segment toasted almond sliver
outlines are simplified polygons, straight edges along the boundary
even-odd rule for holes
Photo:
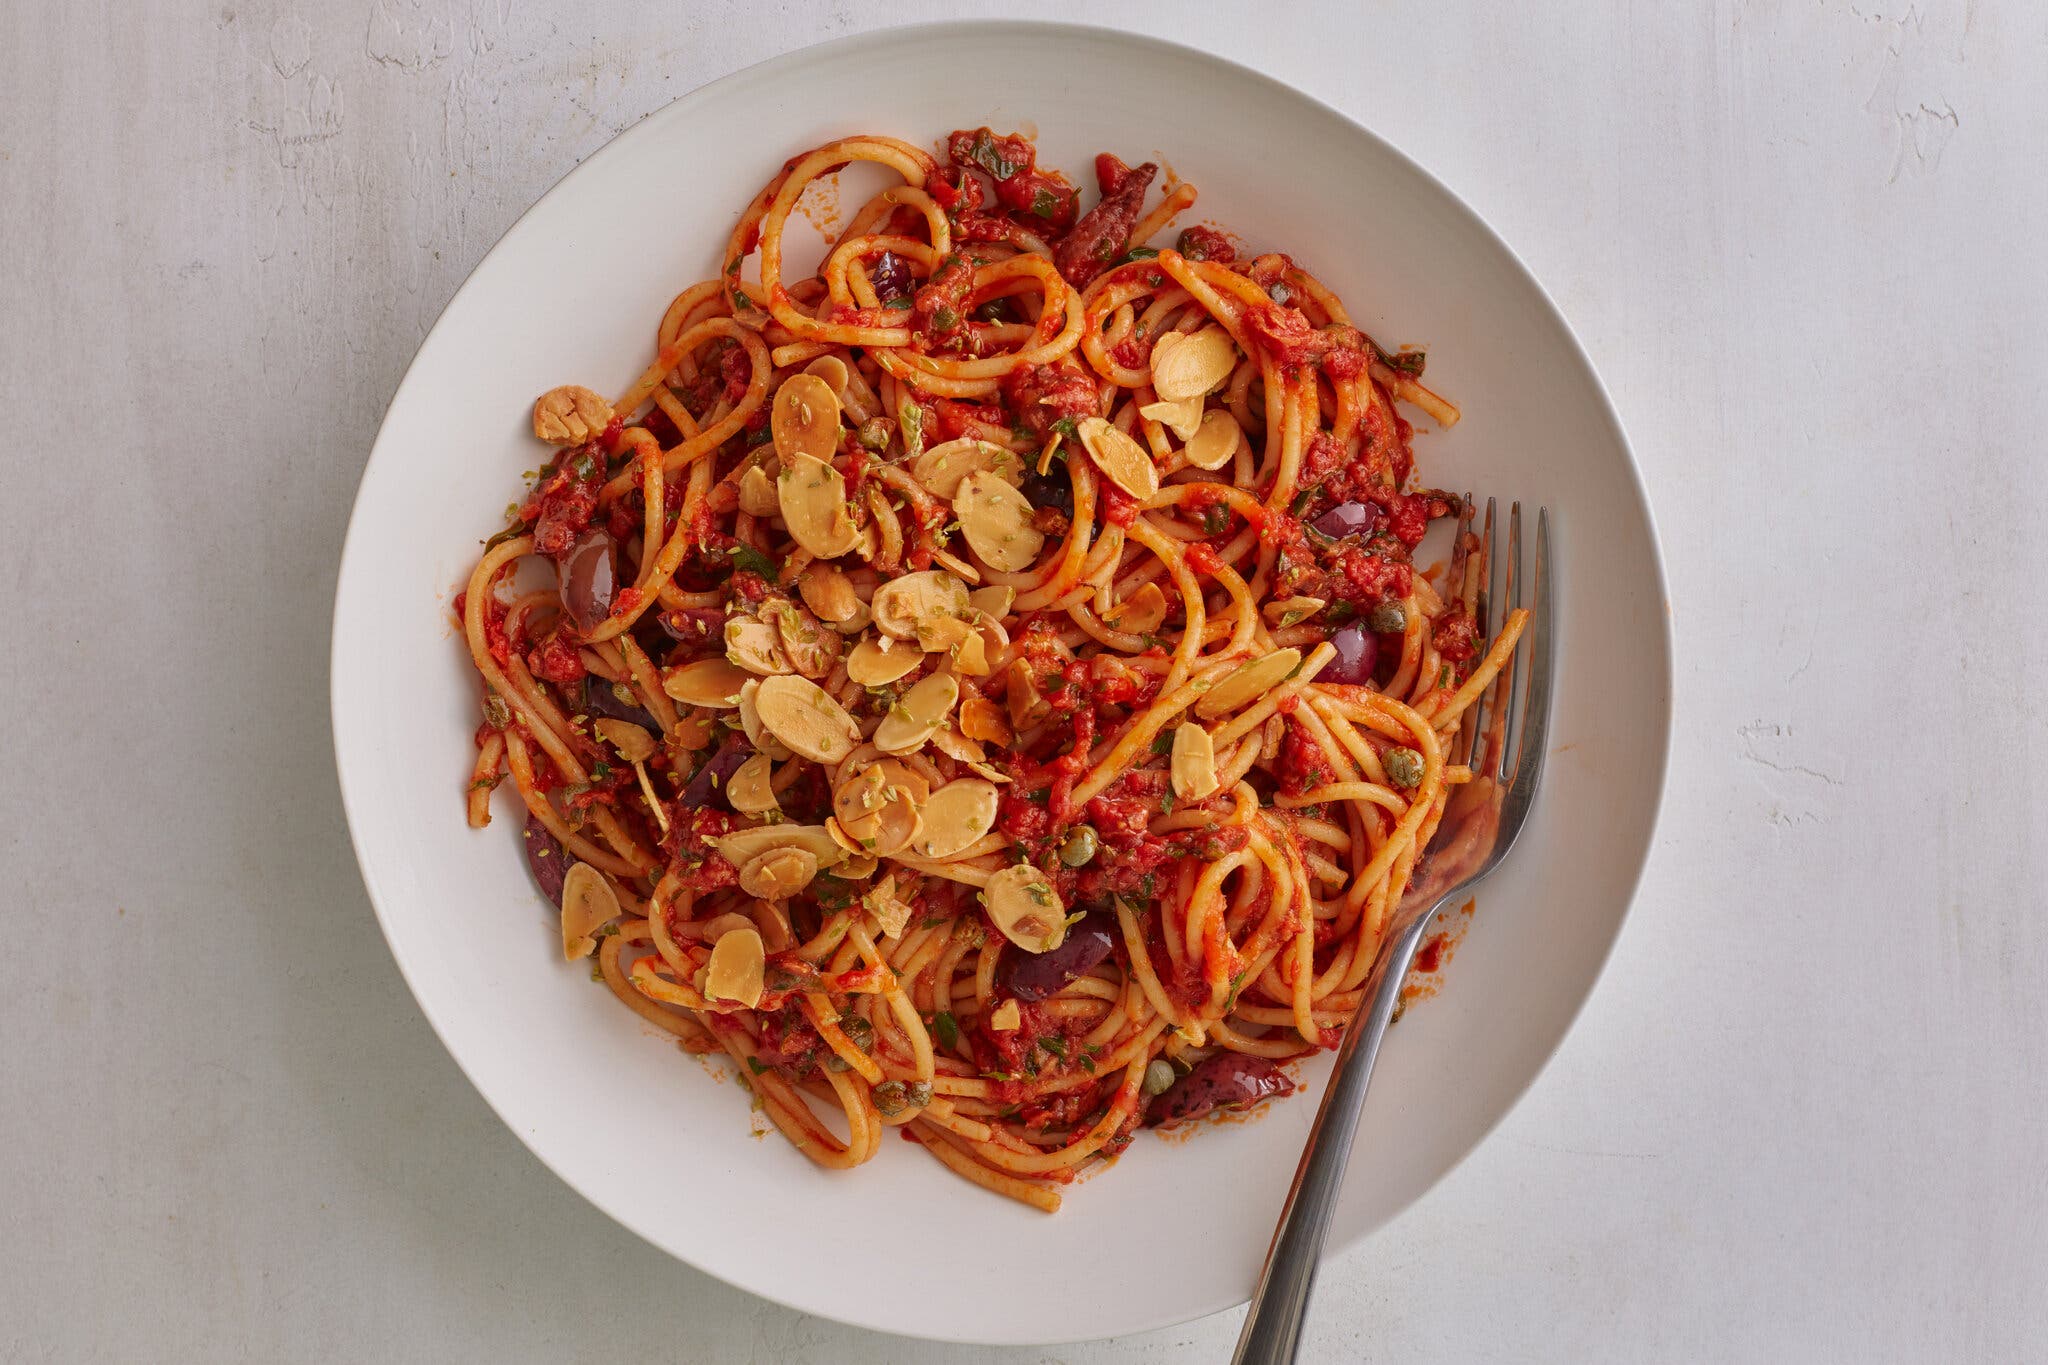
[[[1042,548],[1046,537],[1033,524],[1033,508],[1023,494],[996,474],[980,470],[960,480],[953,507],[968,545],[984,564],[1000,572],[1019,572],[1031,566]]]
[[[1166,618],[1168,606],[1164,593],[1157,583],[1146,583],[1122,602],[1115,605],[1105,617],[1106,621],[1118,630],[1141,635],[1156,632]]]
[[[725,789],[727,800],[735,810],[745,814],[761,814],[779,809],[779,802],[772,788],[772,766],[768,755],[757,753],[744,761],[728,780]]]
[[[837,450],[840,434],[840,402],[828,382],[814,374],[804,373],[789,377],[775,393],[771,414],[771,432],[776,450],[786,466],[797,457],[827,462]]]
[[[971,770],[992,783],[1001,784],[1011,783],[1014,779],[986,763],[970,761],[966,766]]]
[[[577,446],[598,438],[612,419],[613,413],[608,401],[590,389],[576,385],[563,385],[549,391],[537,398],[533,412],[533,433],[540,440],[556,445]]]
[[[890,874],[877,886],[862,896],[862,906],[874,917],[883,937],[900,937],[908,924],[913,908],[895,894],[894,875]]]
[[[799,673],[814,679],[825,678],[838,663],[845,647],[843,637],[827,629],[808,611],[784,600],[764,604],[763,614],[774,623],[782,651]]]
[[[913,462],[911,475],[938,499],[953,500],[963,479],[976,472],[990,472],[1014,485],[1022,477],[1022,458],[1002,446],[970,437],[962,437],[931,448]]]
[[[1212,738],[1205,728],[1193,722],[1184,722],[1176,728],[1173,739],[1170,763],[1170,777],[1175,794],[1185,800],[1199,800],[1215,792],[1219,785]]]
[[[1081,440],[1096,467],[1123,491],[1143,501],[1152,497],[1159,491],[1159,474],[1150,454],[1131,437],[1113,424],[1099,417],[1088,417],[1081,422],[1078,429]]]
[[[1327,604],[1326,599],[1310,596],[1294,596],[1266,603],[1262,608],[1262,615],[1271,627],[1280,628],[1296,625],[1320,612]]]
[[[942,728],[934,732],[930,743],[939,751],[960,762],[981,762],[986,760],[986,751],[978,741],[968,738],[957,729]]]
[[[831,623],[843,623],[855,617],[863,606],[847,574],[834,564],[820,563],[812,566],[803,573],[798,586],[806,606],[822,620]]]
[[[922,859],[940,860],[954,857],[984,837],[993,827],[997,812],[999,794],[996,785],[980,779],[958,779],[934,791],[924,804],[921,830],[912,845],[912,851]]]
[[[1155,346],[1152,357],[1152,385],[1162,401],[1175,402],[1204,395],[1227,379],[1236,366],[1237,352],[1229,335],[1221,326],[1209,325],[1187,336],[1179,343],[1165,349]]]
[[[1018,1001],[1014,997],[1004,1000],[991,1011],[989,1019],[989,1027],[991,1031],[1006,1032],[1015,1032],[1021,1027],[1021,1009]]]
[[[765,729],[760,721],[756,699],[760,682],[760,678],[750,677],[740,690],[737,705],[743,732],[756,750],[777,762],[785,761],[793,756],[790,750]]]
[[[835,764],[846,758],[859,741],[859,730],[852,718],[836,701],[810,680],[788,674],[764,679],[753,698],[763,727],[792,751],[815,762]]]
[[[936,729],[945,723],[959,695],[959,684],[948,674],[937,673],[920,680],[891,710],[874,732],[872,741],[878,749],[892,753],[907,753],[921,747]]]
[[[611,886],[595,868],[579,861],[570,866],[563,880],[560,922],[565,961],[589,956],[596,946],[595,934],[598,929],[619,917],[621,910],[617,897]]]
[[[1300,649],[1288,648],[1255,659],[1243,665],[1220,680],[1195,703],[1195,713],[1204,720],[1212,720],[1237,711],[1255,700],[1290,676],[1300,665],[1302,657]]]
[[[1176,402],[1159,401],[1140,408],[1141,416],[1164,425],[1171,429],[1183,443],[1192,438],[1200,428],[1203,412],[1203,398],[1198,396]]]
[[[747,1008],[757,1006],[763,993],[765,955],[763,942],[757,929],[750,927],[735,927],[722,934],[715,943],[704,977],[704,993],[709,999],[735,1002]]]
[[[736,830],[726,835],[712,838],[707,841],[737,867],[742,867],[764,852],[781,848],[801,848],[811,853],[821,868],[833,867],[845,859],[848,850],[821,825],[800,825],[783,822]]]
[[[834,871],[834,876],[845,881],[860,881],[873,876],[879,865],[878,858],[864,853],[849,855]]]
[[[986,697],[975,694],[962,703],[960,711],[960,729],[964,736],[975,741],[1007,746],[1014,738],[1014,733],[1001,708]]]
[[[862,639],[846,656],[846,670],[849,678],[864,687],[880,687],[896,681],[918,667],[923,658],[922,652],[910,644],[888,641],[888,637]],[[891,643],[894,647],[884,648],[884,643]]]
[[[819,866],[817,858],[804,848],[789,847],[766,852],[749,861],[739,872],[739,885],[742,890],[763,900],[784,900],[804,890],[816,876]]]
[[[990,670],[987,657],[988,650],[985,636],[977,630],[969,633],[952,651],[952,668],[958,675],[977,677],[986,676]]]
[[[691,705],[721,709],[737,707],[740,689],[752,676],[725,659],[706,659],[680,666],[669,672],[663,679],[663,690],[673,699]]]
[[[1039,690],[1026,660],[1020,658],[1012,662],[1007,674],[1006,700],[1010,721],[1015,728],[1028,728],[1049,713],[1050,707]]]
[[[800,454],[783,471],[777,479],[778,504],[787,530],[798,545],[819,559],[833,559],[854,548],[860,533],[847,511],[845,478],[829,464]]]
[[[926,781],[897,760],[885,759],[867,767],[840,784],[834,795],[834,821],[842,834],[853,841],[862,853],[888,857],[908,845],[919,829],[920,819],[918,810],[930,793]]]
[[[1029,864],[1017,864],[995,873],[986,884],[982,898],[990,919],[1008,940],[1033,955],[1046,952],[1061,945],[1066,935],[1065,909],[1055,888],[1037,868]]]
[[[756,465],[747,469],[739,481],[737,493],[740,510],[751,516],[759,518],[779,516],[781,511],[776,484],[763,467]]]
[[[1192,437],[1187,438],[1184,452],[1189,463],[1197,468],[1210,471],[1222,468],[1234,458],[1243,436],[1242,429],[1231,412],[1219,408],[1210,410],[1202,415],[1199,427]]]
[[[753,674],[771,676],[792,671],[792,664],[782,649],[776,627],[752,616],[735,616],[726,623],[724,635],[727,661]]]
[[[913,640],[934,621],[947,618],[964,618],[970,610],[966,585],[956,576],[943,570],[927,570],[892,579],[877,587],[870,605],[877,629],[898,639]]]
[[[999,622],[1008,615],[1016,597],[1015,588],[1005,585],[978,588],[969,593],[970,607]]]
[[[817,357],[805,366],[804,372],[822,380],[836,397],[843,394],[848,380],[848,370],[845,362],[840,356],[827,354]]]
[[[611,744],[627,762],[640,762],[653,755],[658,746],[654,736],[642,726],[621,719],[605,717],[592,721],[592,728],[599,736]]]

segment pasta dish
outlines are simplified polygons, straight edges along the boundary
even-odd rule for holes
[[[507,775],[524,805],[527,861],[559,913],[561,944],[630,1009],[695,1052],[729,1054],[768,1120],[811,1160],[834,1169],[869,1161],[892,1128],[976,1184],[1051,1211],[1075,1175],[1125,1150],[1139,1127],[1246,1107],[1295,1089],[1283,1063],[1334,1044],[1361,999],[1382,931],[1405,893],[1449,876],[1484,835],[1489,784],[1473,781],[1468,710],[1503,670],[1525,617],[1481,637],[1483,565],[1469,500],[1415,484],[1408,412],[1448,428],[1459,412],[1423,383],[1423,355],[1381,347],[1300,264],[1185,218],[1197,191],[1153,164],[1096,157],[1092,203],[1023,137],[955,131],[937,154],[889,136],[845,137],[790,159],[741,212],[714,278],[682,290],[660,317],[652,362],[616,397],[568,384],[538,398],[531,422],[550,455],[477,563],[455,605],[482,695],[467,818],[481,828]],[[853,162],[880,166],[892,183],[854,210],[814,273],[797,277],[785,254],[805,192]],[[1435,521],[1450,523],[1449,551],[1426,573],[1415,549]]]

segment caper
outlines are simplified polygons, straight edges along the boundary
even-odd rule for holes
[[[1382,762],[1388,778],[1394,785],[1406,789],[1414,788],[1421,782],[1424,771],[1424,759],[1417,750],[1406,747],[1396,747],[1387,751],[1382,757]]]
[[[836,1073],[843,1073],[850,1070],[850,1064],[842,1057],[836,1053],[832,1053],[824,1060],[827,1070]]]
[[[872,1053],[874,1045],[874,1030],[872,1024],[865,1018],[855,1014],[842,1015],[838,1022],[840,1028],[850,1041],[864,1053]]]
[[[1154,1058],[1147,1066],[1142,1085],[1143,1093],[1148,1096],[1155,1096],[1163,1093],[1173,1085],[1176,1079],[1176,1072],[1172,1065],[1163,1058]]]
[[[873,1098],[879,1112],[886,1117],[892,1117],[903,1112],[908,1102],[907,1088],[903,1082],[889,1079],[873,1089]]]
[[[931,1103],[933,1091],[930,1082],[924,1081],[917,1081],[907,1086],[907,1097],[910,1104],[919,1107],[927,1106]]]
[[[1088,864],[1096,855],[1099,843],[1097,833],[1090,825],[1080,824],[1072,830],[1060,847],[1059,854],[1062,863],[1071,868],[1077,868]]]
[[[1368,624],[1373,631],[1380,633],[1395,633],[1405,631],[1407,623],[1407,611],[1404,603],[1397,599],[1387,599],[1377,604],[1368,616]]]

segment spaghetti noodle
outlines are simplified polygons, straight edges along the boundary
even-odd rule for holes
[[[1156,167],[1098,157],[1093,207],[1021,137],[955,132],[940,157],[893,137],[846,137],[791,159],[740,215],[716,278],[683,290],[661,317],[653,360],[616,400],[570,385],[537,401],[533,429],[557,451],[472,572],[457,608],[484,694],[467,813],[479,828],[506,773],[525,804],[528,860],[561,911],[563,941],[632,1011],[697,1052],[730,1054],[776,1128],[820,1166],[858,1166],[894,1127],[964,1178],[1048,1211],[1079,1170],[1120,1153],[1142,1121],[1184,1118],[1293,1089],[1279,1063],[1336,1042],[1363,993],[1389,915],[1431,860],[1456,858],[1497,798],[1472,778],[1464,715],[1511,657],[1521,615],[1486,642],[1474,617],[1484,566],[1467,499],[1411,488],[1409,404],[1447,427],[1458,410],[1422,384],[1420,355],[1385,351],[1355,326],[1334,294],[1283,254],[1242,256],[1224,233],[1195,225],[1154,249],[1197,192],[1171,179],[1147,213]],[[795,278],[786,253],[788,222],[809,187],[852,161],[880,165],[896,181],[857,210],[814,274]],[[1459,522],[1442,572],[1416,572],[1413,550],[1436,518]],[[551,562],[554,582],[525,587],[521,564]]]

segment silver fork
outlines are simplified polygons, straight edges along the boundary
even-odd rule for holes
[[[1489,782],[1488,803],[1499,812],[1491,847],[1447,888],[1415,887],[1395,911],[1366,986],[1367,998],[1349,1025],[1283,1209],[1233,1359],[1236,1365],[1281,1365],[1296,1358],[1323,1243],[1342,1181],[1377,1055],[1398,1003],[1406,974],[1434,916],[1492,872],[1511,851],[1533,805],[1544,764],[1554,668],[1554,610],[1547,510],[1537,511],[1531,619],[1515,653],[1528,661],[1526,690],[1517,689],[1513,659],[1489,692],[1497,699],[1489,736],[1485,696],[1469,713],[1474,782]],[[1500,564],[1493,552],[1495,501],[1488,500],[1485,528],[1486,588],[1475,607],[1488,640],[1500,625],[1490,617],[1490,604],[1500,601]],[[1518,501],[1510,510],[1507,590],[1510,609],[1523,606],[1521,511]]]

